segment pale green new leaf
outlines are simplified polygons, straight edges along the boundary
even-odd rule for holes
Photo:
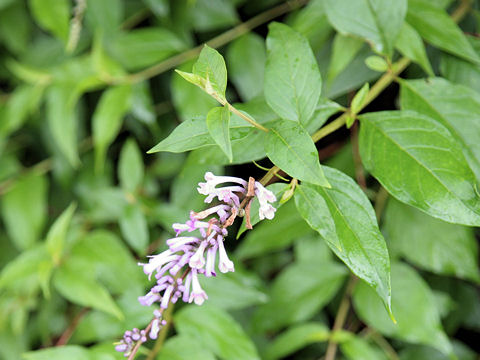
[[[464,154],[471,168],[475,172],[478,181],[480,178],[480,140],[480,127],[478,124],[480,117],[480,95],[476,92],[464,86],[453,84],[441,78],[434,78],[427,81],[423,80],[415,80],[401,81],[400,103],[403,110],[413,110],[435,119],[448,128],[455,137],[461,146]]]
[[[323,166],[328,181],[331,185],[331,189],[317,186],[309,186],[309,192],[305,195],[298,198],[300,212],[312,226],[325,240],[333,252],[350,268],[353,273],[362,279],[377,292],[391,314],[391,307],[390,267],[389,256],[385,241],[378,227],[374,211],[369,200],[355,181],[338,170]],[[312,204],[307,213],[307,205],[300,203],[309,195],[314,191],[323,198],[327,207]],[[319,217],[329,219],[321,221]],[[315,214],[311,214],[312,210],[315,210]]]
[[[176,329],[181,336],[187,336],[196,340],[202,343],[203,347],[211,351],[220,358],[232,360],[253,360],[260,359],[254,344],[241,327],[231,316],[222,309],[204,304],[201,306],[187,306],[175,314],[174,319]]]
[[[409,3],[407,18],[408,23],[428,42],[437,47],[460,57],[478,64],[480,62],[480,58],[471,46],[463,32],[445,10],[437,7],[430,3],[420,0],[410,0]]]
[[[52,257],[54,263],[57,264],[60,262],[66,239],[67,231],[76,208],[76,204],[72,202],[62,213],[55,221],[47,234],[46,241],[46,246],[48,251]]]
[[[354,1],[346,0],[326,0],[324,4],[328,19],[332,25],[339,33],[348,34],[352,34],[363,38],[372,43],[375,50],[388,56],[392,55],[395,42],[403,24],[407,9],[407,0],[358,0]]]
[[[266,137],[265,148],[266,153],[270,160],[289,175],[302,181],[309,182],[313,184],[329,187],[330,186],[323,173],[318,157],[318,153],[314,143],[307,131],[301,125],[294,122],[284,120],[275,122],[271,127]]]
[[[232,148],[230,137],[230,110],[226,107],[215,107],[208,112],[206,120],[207,127],[211,137],[213,138],[216,143],[227,157],[231,163],[233,159]]]
[[[429,216],[422,212],[399,202],[394,199],[390,199],[385,214],[385,230],[391,252],[401,256],[420,268],[442,275],[451,275],[480,282],[480,273],[478,263],[478,247],[472,228],[454,224],[447,223]]]
[[[369,85],[367,82],[355,95],[351,102],[350,109],[351,113],[355,115],[363,108],[367,95],[369,91]],[[347,124],[347,127],[349,127],[353,124]]]
[[[2,196],[1,207],[3,220],[9,237],[18,249],[23,250],[30,248],[34,243],[40,239],[42,230],[47,218],[47,197],[48,185],[47,178],[43,175],[39,175],[32,173],[24,177],[19,179],[15,185],[5,194]]]
[[[106,154],[108,147],[113,141],[119,132],[122,125],[122,121],[124,116],[129,109],[131,104],[131,95],[132,89],[130,85],[112,86],[104,92],[93,115],[92,124],[93,140],[95,148],[95,166],[97,170],[103,170]]]
[[[340,343],[340,348],[342,352],[348,360],[386,360],[388,359],[384,352],[379,348],[370,343],[365,339],[361,337],[352,335],[348,337],[348,339]]]
[[[423,279],[412,269],[406,265],[400,263],[392,264],[392,308],[398,324],[393,324],[384,310],[382,303],[371,289],[365,283],[358,283],[354,291],[353,300],[355,309],[361,320],[384,335],[409,342],[431,345],[447,354],[451,353],[452,349],[449,341],[443,330],[432,292]]]
[[[434,73],[426,53],[424,44],[419,34],[412,26],[405,22],[402,27],[395,45],[399,52],[413,61],[420,65],[423,69],[429,76],[433,76]]]
[[[197,61],[193,66],[193,74],[197,75],[205,80],[205,86],[204,90],[209,94],[212,90],[221,99],[225,99],[225,94],[227,83],[227,71],[225,62],[222,55],[216,50],[206,45],[205,45],[201,52]]]
[[[321,78],[316,59],[311,49],[307,39],[284,24],[274,22],[269,25],[269,33],[267,37],[267,61],[265,70],[264,87],[265,98],[270,107],[282,118],[302,123],[306,123],[312,115],[319,100],[322,85]]]
[[[475,177],[468,165],[460,147],[450,132],[436,120],[412,111],[384,111],[362,115],[359,139],[360,152],[364,166],[385,188],[388,192],[401,201],[416,207],[430,215],[449,222],[470,225],[480,225],[480,201]]]

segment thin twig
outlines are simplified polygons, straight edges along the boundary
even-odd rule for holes
[[[333,327],[332,331],[332,335],[337,331],[342,329],[346,320],[350,306],[350,297],[357,282],[358,278],[353,275],[350,278],[340,304],[337,314],[335,318]],[[332,341],[331,342],[332,336],[331,336],[328,342],[327,352],[326,353],[325,360],[334,360],[336,355],[337,347],[337,343]]]
[[[67,344],[69,340],[73,334],[78,325],[81,320],[90,310],[89,308],[83,308],[72,320],[70,324],[67,328],[61,335],[57,342],[56,342],[55,346],[61,346]]]
[[[171,324],[173,311],[175,304],[171,303],[168,307],[165,312],[164,319],[166,320],[166,324],[162,327],[159,333],[158,337],[154,346],[147,356],[146,360],[153,360],[159,352],[161,349],[168,333],[169,328],[170,330]]]

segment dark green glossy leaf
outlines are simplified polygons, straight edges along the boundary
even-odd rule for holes
[[[230,138],[230,110],[226,107],[216,107],[211,109],[207,115],[206,122],[207,127],[210,135],[223,152],[228,158],[231,163],[233,160],[232,148]]]
[[[282,118],[302,123],[307,122],[312,115],[318,102],[320,96],[322,83],[316,60],[307,39],[286,25],[274,22],[269,25],[269,33],[267,39],[267,62],[265,70],[264,92],[266,101],[275,112]]]
[[[289,175],[300,180],[319,185],[329,187],[329,184],[324,175],[318,159],[318,154],[315,145],[306,130],[299,124],[288,121],[277,121],[271,126],[266,139],[265,146],[265,150],[270,160]]]
[[[254,360],[259,358],[255,345],[245,333],[239,324],[225,311],[207,304],[200,306],[187,306],[174,315],[175,326],[180,336],[187,336],[197,340],[207,349],[211,351],[216,355],[224,359],[239,360],[243,359],[248,360]]]
[[[353,2],[346,0],[328,0],[324,3],[329,22],[341,33],[347,33],[362,37],[371,42],[376,51],[391,56],[396,39],[401,29],[407,10],[407,0],[358,0]]]
[[[426,81],[420,80],[401,81],[401,93],[400,100],[402,109],[416,111],[437,120],[442,124],[447,127],[461,145],[465,156],[471,168],[476,175],[477,179],[480,179],[480,143],[478,140],[480,137],[480,128],[478,125],[478,115],[480,112],[480,95],[474,91],[464,86],[452,84],[441,78],[437,78]]]
[[[385,228],[389,241],[391,251],[405,258],[416,266],[443,275],[452,275],[480,282],[480,273],[478,267],[478,249],[476,240],[472,229],[464,226],[447,223],[429,216],[409,206],[390,198],[385,215]]]
[[[410,342],[430,345],[449,355],[452,351],[450,343],[442,328],[432,292],[424,281],[413,269],[400,263],[392,264],[392,308],[398,324],[392,323],[387,314],[383,309],[383,305],[373,291],[365,283],[358,283],[354,291],[353,300],[356,311],[360,318],[370,326],[387,336]]]
[[[331,189],[311,185],[304,196],[298,195],[299,210],[309,221],[325,240],[331,249],[351,270],[355,274],[376,290],[390,313],[391,290],[390,285],[390,268],[389,257],[385,241],[378,228],[376,217],[370,202],[359,186],[349,177],[337,170],[332,168],[324,167],[325,174],[332,187]],[[308,207],[301,202],[308,196],[316,196]],[[323,199],[326,206],[320,206],[319,202],[315,202],[319,195]],[[322,217],[330,220],[321,221],[316,217]],[[308,188],[304,184],[302,187],[304,191]],[[314,210],[316,215],[311,214]]]
[[[474,174],[469,168],[459,145],[448,130],[438,122],[422,114],[410,111],[387,111],[366,114],[361,116],[361,126],[359,138],[362,161],[366,169],[379,180],[388,192],[401,201],[416,207],[430,215],[449,222],[470,225],[480,225],[480,199]]]

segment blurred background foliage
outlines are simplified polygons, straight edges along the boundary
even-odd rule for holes
[[[138,304],[137,297],[144,294],[149,282],[135,263],[164,248],[165,240],[172,235],[171,222],[185,220],[190,210],[204,207],[195,187],[207,170],[222,174],[227,161],[214,145],[185,154],[161,153],[147,156],[145,152],[168,134],[181,121],[206,114],[216,102],[172,71],[173,67],[189,71],[202,43],[219,35],[214,41],[226,58],[229,75],[228,97],[246,105],[252,114],[265,119],[273,114],[262,99],[266,25],[271,19],[282,20],[309,39],[324,77],[324,96],[346,105],[350,91],[380,76],[363,62],[373,52],[367,44],[354,38],[344,39],[328,24],[321,0],[282,2],[275,0],[75,0],[0,0],[0,211],[0,359],[20,359],[25,352],[69,343],[70,347],[27,353],[26,359],[122,359],[111,346],[128,328],[145,326],[153,311]],[[228,245],[234,252],[237,272],[203,282],[210,299],[203,307],[180,306],[174,317],[174,330],[157,359],[230,359],[279,358],[295,353],[297,359],[312,359],[323,353],[331,322],[347,279],[347,268],[337,261],[318,235],[305,224],[291,202],[282,207],[274,221],[259,225],[253,232]],[[479,277],[475,234],[470,228],[445,223],[391,200],[386,209],[384,228],[393,258],[406,258],[419,272],[400,264],[391,271],[403,286],[396,289],[407,307],[419,307],[409,320],[412,329],[392,330],[382,306],[368,287],[358,286],[353,300],[362,320],[353,317],[348,325],[354,330],[363,329],[360,337],[345,332],[341,345],[342,356],[349,359],[447,359],[431,346],[445,336],[436,318],[438,313],[460,359],[473,359],[480,329]],[[428,47],[428,54],[436,72],[441,71],[445,77],[479,90],[480,67]],[[346,129],[319,143],[327,149],[322,160],[352,176],[355,171]],[[380,110],[393,107],[398,89],[394,84],[369,109]],[[244,177],[263,174],[252,164],[226,168],[229,173]],[[463,23],[466,32],[478,34],[476,9]],[[448,244],[453,236],[459,239],[458,255],[451,261]],[[263,145],[250,141],[248,160],[263,152]],[[416,250],[415,237],[429,238],[426,250]],[[415,65],[407,70],[410,77],[423,76],[425,70]],[[337,108],[325,105],[326,111],[318,113],[325,122]],[[392,338],[400,357],[391,355],[391,347],[381,335]],[[435,6],[446,7],[451,2],[435,0]],[[480,52],[476,36],[469,39]]]

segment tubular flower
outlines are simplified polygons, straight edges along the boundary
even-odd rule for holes
[[[130,356],[140,344],[150,339],[157,338],[159,331],[166,323],[162,316],[164,310],[168,307],[169,303],[175,303],[180,299],[185,302],[193,302],[197,305],[201,305],[209,297],[201,287],[198,276],[216,277],[215,264],[221,273],[234,272],[234,263],[229,259],[224,244],[225,238],[228,234],[227,228],[231,225],[240,211],[256,196],[260,204],[259,215],[260,219],[272,219],[276,210],[269,203],[277,200],[273,193],[252,179],[248,182],[240,178],[227,176],[216,176],[209,171],[205,175],[206,182],[199,183],[197,189],[199,193],[206,196],[205,202],[210,203],[216,198],[220,203],[198,213],[191,211],[189,218],[185,223],[174,223],[172,227],[177,236],[167,240],[168,249],[159,254],[150,256],[148,263],[139,263],[145,273],[151,280],[152,274],[157,281],[147,294],[138,298],[139,302],[145,306],[150,306],[155,303],[159,303],[160,309],[154,311],[154,318],[144,330],[133,329],[132,331],[126,331],[123,338],[116,346],[117,351],[123,352],[125,356]],[[226,183],[235,184],[221,187],[216,186]],[[182,235],[188,233],[187,237]],[[216,260],[218,252],[218,263]]]

